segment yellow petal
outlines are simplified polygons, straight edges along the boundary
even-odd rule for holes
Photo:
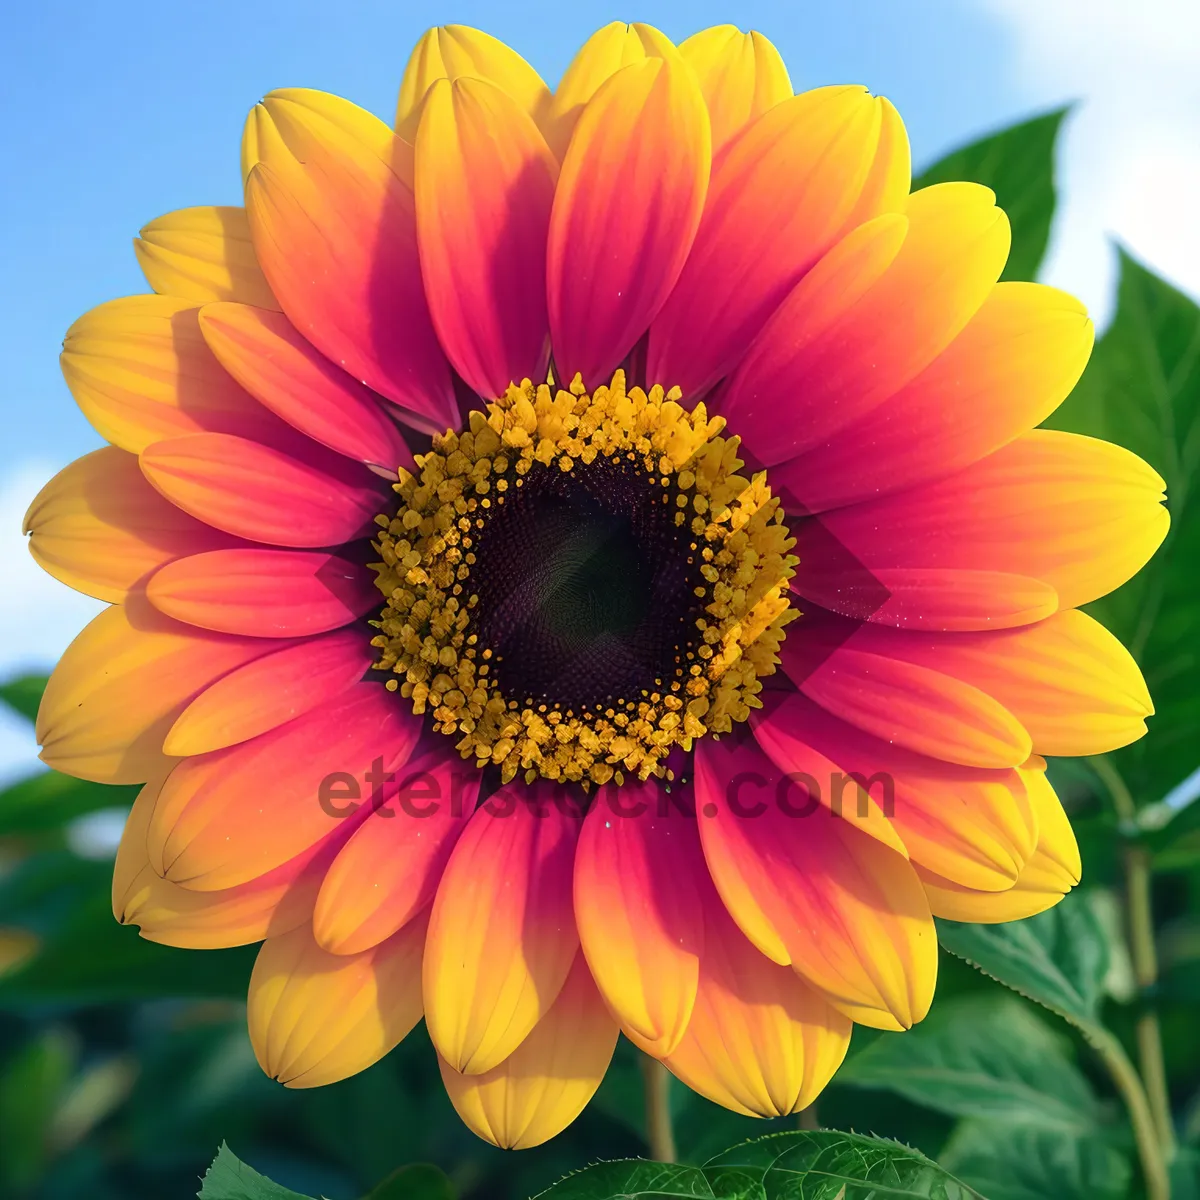
[[[699,31],[680,44],[679,51],[695,72],[710,113],[714,155],[743,128],[776,104],[794,94],[785,63],[773,44],[759,32],[744,33],[733,25],[722,25]]]
[[[423,102],[430,88],[440,79],[456,80],[461,77],[479,78],[498,85],[540,124],[550,102],[550,92],[538,73],[514,50],[487,33],[463,25],[448,25],[429,29],[421,38],[411,55],[402,80],[395,121],[396,133],[410,142],[414,140]]]
[[[64,378],[83,414],[108,442],[137,454],[156,441],[186,433],[212,431],[266,437],[287,428],[227,375],[205,343],[199,327],[197,301],[166,296],[140,295],[105,302],[79,318],[67,332],[60,361]]]
[[[796,1112],[812,1103],[839,1067],[848,1048],[852,1022],[788,968],[769,961],[745,938],[714,894],[705,910],[705,940],[697,998],[689,1025],[680,1045],[663,1061],[686,1085],[718,1104],[747,1115],[773,1117]]]
[[[237,301],[269,309],[279,308],[256,260],[244,208],[227,206],[202,206],[173,211],[147,224],[134,242],[135,252],[146,279],[155,292],[202,303],[213,301]]]
[[[543,125],[543,132],[549,145],[560,160],[565,156],[577,121],[587,103],[605,81],[623,67],[653,57],[678,57],[678,52],[671,41],[654,27],[640,23],[628,24],[616,20],[599,30],[587,40],[565,72],[551,100]]]
[[[113,916],[123,924],[127,901],[134,890],[142,873],[148,865],[146,839],[150,818],[166,775],[174,764],[172,760],[168,760],[164,771],[142,787],[126,820],[114,863],[111,893]]]
[[[848,232],[881,213],[892,212],[904,212],[911,187],[911,151],[907,132],[899,113],[886,97],[878,97],[882,121],[874,160],[859,199],[844,226],[844,231]]]
[[[253,167],[263,160],[264,120],[272,126],[271,133],[278,133],[293,154],[304,161],[308,149],[334,141],[354,155],[371,155],[381,160],[411,189],[414,180],[412,142],[397,137],[384,121],[349,100],[320,90],[303,88],[274,89],[250,115],[243,137],[243,178],[248,177]]]
[[[316,945],[309,924],[263,943],[251,977],[248,1004],[249,1033],[258,1062],[266,1074],[292,1088],[314,1087],[342,1080],[370,1066],[399,1043],[421,1017],[420,966],[426,921],[417,919],[372,949],[353,955],[333,955]]]
[[[204,525],[165,500],[144,477],[134,456],[114,447],[103,448],[82,457],[55,475],[37,495],[23,522],[33,557],[49,574],[79,591],[109,602],[123,601],[128,591],[160,566],[181,556],[235,544],[236,540]]]
[[[556,1001],[517,1049],[501,1063],[484,1074],[463,1075],[438,1057],[444,1085],[458,1114],[473,1132],[501,1148],[524,1149],[539,1145],[560,1132],[576,1118],[596,1091],[611,1060],[618,1030],[599,995],[580,952]]]
[[[103,783],[141,783],[155,777],[168,764],[162,752],[164,736],[192,698],[219,676],[277,646],[270,640],[211,634],[158,614],[144,599],[132,596],[128,604],[111,606],[90,622],[69,646],[51,676],[38,713],[36,733],[44,763],[64,773]]]
[[[1011,888],[1001,892],[982,892],[971,890],[917,866],[917,870],[935,916],[953,920],[978,923],[1000,923],[1035,915],[1053,906],[1080,881],[1082,870],[1079,848],[1069,820],[1045,773],[1044,765],[1020,771],[1037,814],[1039,823],[1038,845]]]

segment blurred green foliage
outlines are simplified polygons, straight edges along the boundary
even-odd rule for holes
[[[1146,739],[1100,763],[1054,761],[1050,770],[1078,831],[1085,864],[1085,885],[1050,914],[1004,927],[940,925],[944,953],[937,1001],[927,1021],[906,1035],[857,1029],[846,1066],[818,1103],[823,1126],[870,1131],[895,1142],[740,1118],[673,1084],[673,1118],[682,1165],[611,1163],[579,1171],[586,1163],[646,1154],[637,1053],[623,1040],[595,1101],[569,1131],[537,1150],[504,1155],[468,1133],[448,1105],[423,1027],[378,1065],[351,1080],[315,1091],[287,1091],[260,1074],[246,1036],[243,998],[254,950],[189,953],[152,944],[113,922],[109,902],[111,862],[82,857],[72,830],[87,815],[131,804],[132,788],[107,788],[43,771],[0,792],[0,1197],[16,1200],[168,1200],[200,1194],[207,1200],[269,1200],[313,1196],[342,1200],[519,1200],[543,1191],[556,1200],[650,1195],[859,1200],[886,1195],[999,1200],[1121,1200],[1146,1194],[1125,1102],[1110,1069],[1113,1056],[1137,1059],[1135,1025],[1150,1004],[1158,1010],[1166,1049],[1166,1084],[1179,1151],[1168,1167],[1175,1200],[1200,1196],[1200,787],[1180,787],[1200,763],[1200,692],[1196,680],[1200,535],[1195,487],[1200,451],[1200,310],[1189,300],[1123,253],[1118,311],[1079,387],[1049,424],[1114,440],[1144,456],[1166,478],[1174,522],[1167,544],[1139,578],[1093,607],[1142,663],[1159,709]],[[1033,277],[1047,245],[1054,208],[1053,147],[1064,113],[1059,110],[966,147],[925,171],[918,183],[967,178],[993,187],[1013,222],[1012,277]],[[1149,857],[1160,980],[1140,993],[1131,973],[1122,896],[1131,852]],[[44,681],[26,677],[0,686],[0,700],[32,721]],[[1123,812],[1113,781],[1134,808]]]

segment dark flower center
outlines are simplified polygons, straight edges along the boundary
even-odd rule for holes
[[[695,647],[702,584],[691,530],[675,523],[677,489],[651,477],[631,456],[576,464],[568,473],[554,464],[536,467],[508,495],[477,537],[471,579],[476,595],[479,645],[492,651],[496,680],[509,697],[574,711],[625,704],[664,686]]]

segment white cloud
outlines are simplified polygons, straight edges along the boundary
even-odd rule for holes
[[[100,602],[77,594],[42,571],[30,556],[21,529],[23,514],[39,489],[59,469],[52,463],[33,461],[18,464],[0,484],[0,574],[5,584],[0,590],[0,680],[26,672],[48,671],[86,622],[105,606]],[[0,712],[0,780],[9,779],[37,765],[36,748],[29,724],[5,711]]]
[[[1114,261],[1105,239],[1113,237],[1184,289],[1200,295],[1200,225],[1195,218],[1195,198],[1200,192],[1200,4],[1190,0],[984,0],[1011,28],[1017,48],[1018,82],[1033,105],[1046,106],[1066,100],[1081,101],[1067,129],[1060,167],[1062,202],[1056,235],[1045,273],[1046,280],[1079,294],[1102,321],[1111,310]]]

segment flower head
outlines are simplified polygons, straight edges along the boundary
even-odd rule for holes
[[[89,780],[142,784],[114,869],[114,911],[153,940],[197,949],[264,941],[250,984],[250,1035],[265,1071],[295,1088],[342,1079],[384,1056],[424,1015],[451,1099],[471,1129],[504,1146],[537,1145],[575,1118],[603,1076],[619,1030],[702,1094],[742,1113],[785,1114],[809,1104],[839,1066],[853,1022],[901,1030],[925,1016],[937,973],[933,917],[1003,921],[1050,907],[1079,879],[1079,852],[1040,755],[1098,754],[1140,737],[1152,703],[1131,656],[1081,608],[1136,573],[1166,533],[1161,480],[1140,459],[1109,443],[1035,428],[1069,393],[1089,357],[1093,328],[1077,301],[1047,286],[998,281],[1009,249],[1009,224],[988,189],[962,182],[911,192],[907,137],[895,109],[856,86],[796,94],[771,43],[724,25],[674,45],[651,27],[613,23],[588,40],[553,94],[518,54],[484,34],[452,25],[425,35],[405,71],[395,130],[341,98],[298,89],[273,92],[250,114],[242,149],[245,208],[189,208],[150,222],[135,247],[153,293],[101,304],[67,332],[62,368],[81,409],[109,443],[48,483],[26,519],[34,556],[63,582],[113,604],[75,639],[50,681],[37,725],[46,762]]]

